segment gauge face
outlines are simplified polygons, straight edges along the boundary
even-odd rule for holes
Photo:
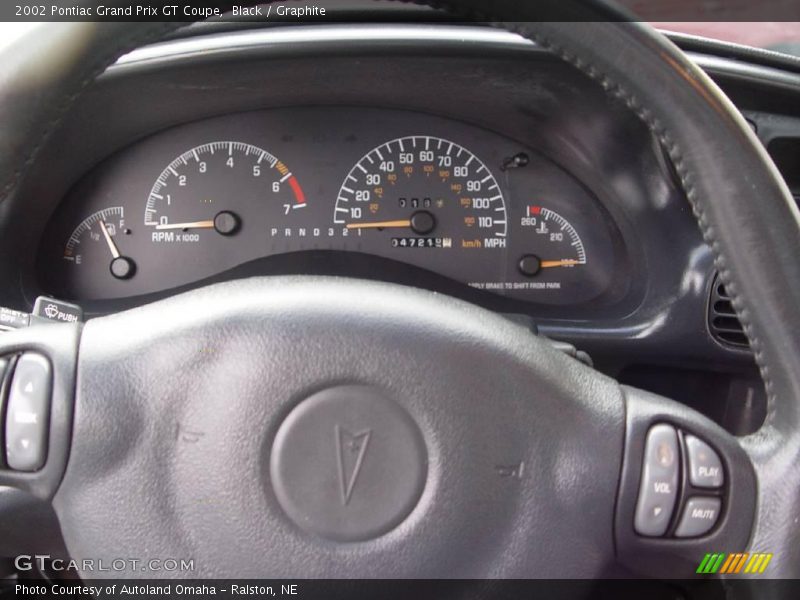
[[[116,246],[115,240],[120,234],[128,231],[125,225],[124,208],[119,206],[102,209],[85,218],[74,230],[65,244],[63,258],[77,267],[86,267],[97,266],[92,263],[107,263],[114,257],[111,248]]]
[[[90,276],[101,273],[106,269],[108,275],[119,280],[129,279],[136,274],[136,262],[124,252],[128,244],[126,238],[132,234],[132,230],[126,226],[123,206],[105,208],[94,213],[82,221],[70,235],[64,249],[64,259]]]
[[[113,206],[98,210],[83,218],[71,232],[61,247],[61,266],[59,279],[68,284],[66,289],[75,288],[82,289],[105,285],[111,285],[113,281],[127,281],[135,276],[137,266],[129,251],[135,246],[133,231],[126,223],[124,206]]]
[[[409,136],[389,141],[365,154],[349,172],[340,188],[334,208],[334,223],[365,236],[369,235],[381,238],[384,247],[410,247],[476,249],[505,248],[507,231],[506,207],[502,191],[490,169],[468,149],[448,140],[431,136]]]
[[[510,281],[507,287],[512,295],[522,297],[534,293],[554,295],[561,298],[567,297],[575,303],[588,301],[606,287],[611,280],[614,259],[610,240],[607,235],[602,216],[591,204],[561,206],[569,210],[568,216],[547,206],[531,203],[515,207],[513,224],[514,238],[509,262],[516,265],[515,273],[509,272],[507,276]]]
[[[587,265],[587,256],[585,247],[576,229],[567,219],[550,209],[538,206],[525,206],[525,216],[521,218],[521,228],[525,232],[524,247],[532,251],[521,257],[519,268],[522,274],[533,277],[545,269],[575,268]]]
[[[148,196],[144,212],[144,226],[152,228],[151,240],[156,243],[196,243],[209,235],[233,236],[248,226],[267,227],[278,222],[292,211],[306,207],[305,197],[299,182],[286,165],[267,151],[246,143],[231,141],[217,141],[194,147],[174,159],[158,176]]]

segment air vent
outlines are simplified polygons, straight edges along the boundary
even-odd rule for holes
[[[749,348],[749,342],[732,304],[731,298],[728,294],[718,274],[714,278],[709,301],[708,314],[709,329],[713,337],[722,344],[742,348]]]

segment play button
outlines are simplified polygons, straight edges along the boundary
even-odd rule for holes
[[[427,450],[418,426],[400,405],[374,389],[362,386],[343,386],[318,392],[299,404],[287,417],[277,432],[270,459],[270,470],[273,488],[278,501],[292,521],[306,531],[334,541],[347,542],[368,540],[384,534],[399,524],[417,504],[425,483],[427,472]]]

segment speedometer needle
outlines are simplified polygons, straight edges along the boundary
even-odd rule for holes
[[[121,255],[107,228],[105,221],[99,220],[100,227],[109,248],[114,259],[119,258]]]
[[[156,225],[155,229],[158,230],[185,229],[213,229],[215,226],[214,220],[206,220],[204,221],[200,221],[180,223],[169,223]]]
[[[347,229],[388,228],[398,228],[411,227],[412,224],[410,219],[406,220],[397,220],[373,222],[355,223],[348,223],[346,226]]]
[[[547,268],[558,267],[571,266],[580,264],[578,260],[572,259],[564,259],[560,260],[545,260],[540,262],[540,268]]]
[[[420,210],[413,213],[410,219],[355,223],[348,223],[345,229],[364,229],[411,228],[414,233],[421,235],[426,235],[430,233],[435,229],[437,222],[433,214],[425,210]]]

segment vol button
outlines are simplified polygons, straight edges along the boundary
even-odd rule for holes
[[[679,454],[677,433],[673,427],[665,424],[660,424],[652,427],[647,435],[641,482],[634,523],[635,531],[641,535],[653,537],[665,535],[675,504],[677,495]]]

